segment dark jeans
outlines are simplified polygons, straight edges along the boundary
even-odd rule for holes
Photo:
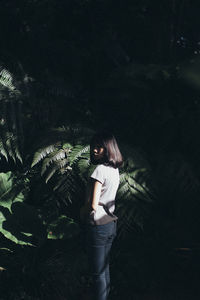
[[[88,255],[89,263],[93,280],[93,290],[94,300],[106,300],[108,296],[110,288],[110,283],[109,260],[109,256],[112,244],[113,241],[116,235],[116,226],[118,222],[114,221],[104,225],[87,225],[86,230],[86,247]]]

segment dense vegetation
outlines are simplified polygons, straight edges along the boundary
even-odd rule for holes
[[[112,280],[111,299],[133,299],[132,294],[141,291],[177,286],[182,282],[189,286],[188,277],[194,281],[199,271],[198,262],[199,233],[200,227],[199,215],[200,211],[199,197],[200,187],[199,133],[200,123],[200,63],[198,1],[170,0],[156,1],[70,0],[65,1],[45,0],[27,0],[15,1],[1,0],[0,30],[1,38],[0,63],[0,256],[1,300],[25,299],[36,300],[83,299],[90,285],[79,217],[79,209],[84,201],[83,197],[88,175],[92,167],[89,160],[89,140],[93,133],[100,128],[109,128],[117,136],[125,161],[120,173],[121,182],[117,196],[118,236],[113,247],[112,258]]]

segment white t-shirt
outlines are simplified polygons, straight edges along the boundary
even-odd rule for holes
[[[108,222],[108,215],[105,210],[104,207],[108,210],[112,215],[115,209],[115,199],[117,191],[119,184],[119,172],[118,168],[113,168],[113,167],[100,164],[95,169],[90,177],[102,183],[101,193],[100,195],[99,204],[96,211],[93,215],[93,218],[94,224],[100,225]],[[117,218],[117,217],[113,215],[113,216]]]

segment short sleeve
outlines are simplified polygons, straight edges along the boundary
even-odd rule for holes
[[[90,177],[98,181],[103,184],[104,182],[104,178],[105,178],[103,170],[103,166],[102,165],[98,165],[93,172]]]

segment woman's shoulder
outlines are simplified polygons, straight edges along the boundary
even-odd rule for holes
[[[119,173],[119,169],[117,168],[115,168],[109,165],[105,164],[98,164],[94,169],[94,171],[98,172],[107,173],[113,173],[111,174],[115,173]]]
[[[102,165],[99,165],[101,170],[103,171],[101,172],[105,172],[111,174],[119,174],[119,169],[117,168],[115,168],[109,165],[104,164],[100,164]]]

